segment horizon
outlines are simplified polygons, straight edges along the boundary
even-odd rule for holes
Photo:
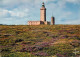
[[[55,22],[56,26],[58,24],[68,25],[66,24],[71,25],[79,25],[80,23],[80,15],[79,17],[80,13],[80,0],[64,0],[66,1],[62,0],[33,0],[35,1],[31,0],[11,0],[13,1],[9,0],[5,0],[7,1],[3,0],[4,1],[1,0],[0,1],[0,24],[13,25],[13,24],[16,25],[27,25],[27,22],[31,20],[31,21],[35,20],[33,21],[39,21],[40,19],[40,9],[43,1],[45,4],[45,6],[47,10],[46,13],[47,11],[46,15],[46,19],[47,21],[51,21],[51,16],[53,15],[55,18]]]

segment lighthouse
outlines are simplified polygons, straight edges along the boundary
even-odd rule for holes
[[[46,10],[44,2],[43,2],[41,7],[40,10],[40,21],[28,21],[28,25],[50,25],[50,22],[48,21],[46,21]],[[51,17],[51,24],[54,25],[55,21],[54,22],[54,17]]]
[[[46,10],[44,2],[43,1],[42,6],[40,9],[40,21],[46,21]]]

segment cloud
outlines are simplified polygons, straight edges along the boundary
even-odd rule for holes
[[[23,9],[21,9],[17,8],[19,9],[15,9],[11,11],[8,12],[10,13],[12,17],[24,17],[28,15],[28,11],[29,11],[26,7],[23,11]]]
[[[0,9],[0,17],[24,17],[28,15],[29,10],[27,8],[23,9],[18,8],[11,10],[4,9]]]
[[[0,9],[0,17],[1,17],[5,18],[10,16],[10,14],[8,10],[4,9]]]
[[[76,4],[79,4],[80,2],[80,0],[66,0],[64,1],[68,2]]]
[[[23,19],[22,18],[18,18],[16,19],[16,18],[12,18],[11,16],[10,18],[4,18],[0,20],[0,22],[2,24],[14,25],[15,24],[15,25],[19,25],[19,24],[27,24],[27,18],[23,18]],[[24,19],[24,20],[23,20]]]
[[[43,2],[47,3],[48,2],[56,2],[54,1],[60,2],[59,5],[63,6],[63,3],[67,3],[68,2],[69,3],[80,4],[80,0],[0,0],[1,4],[0,2],[0,5],[2,5],[2,7],[10,8],[22,5],[30,5],[28,6],[33,5],[39,5]],[[61,3],[61,4],[60,5],[60,3]]]
[[[73,3],[72,5],[75,4],[73,2],[65,0],[63,1],[63,0],[59,0],[59,1],[57,1],[57,3],[49,3],[49,4],[47,4],[47,6],[48,7],[47,10],[48,12],[47,12],[48,14],[47,14],[48,16],[47,17],[50,20],[50,19],[52,15],[51,14],[53,13],[54,18],[55,17],[56,19],[55,19],[56,20],[56,24],[80,24],[80,20],[79,19],[80,19],[79,15],[80,15],[79,13],[80,13],[79,10],[76,9],[74,6],[73,9],[72,8],[70,8],[71,5],[67,7],[66,6],[67,5],[67,2],[69,3]],[[68,8],[70,8],[70,10],[67,10]],[[77,0],[77,2],[80,0]],[[77,8],[80,9],[80,8]],[[76,1],[76,0],[75,0]],[[77,6],[78,7],[78,6]],[[75,9],[75,10],[74,9]],[[74,10],[74,11],[73,11]],[[77,12],[78,11],[78,12]]]
[[[9,24],[7,25],[12,24],[26,24],[27,22],[27,18],[29,13],[29,9],[25,8],[16,8],[12,10],[4,9],[0,8],[0,23],[3,24]],[[25,21],[26,21],[26,22],[25,23]]]
[[[63,24],[80,24],[80,19],[76,19],[74,20],[68,20],[64,22],[61,23]]]

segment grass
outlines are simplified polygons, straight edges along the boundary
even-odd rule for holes
[[[74,52],[73,54],[75,48],[78,50],[76,51],[80,51],[80,25],[40,25],[36,26],[20,25],[0,25],[0,49],[2,57],[20,57],[20,54],[23,57],[50,57],[54,56],[55,57],[61,57],[59,56],[69,57],[74,56]],[[76,56],[80,55],[80,52],[76,54]]]

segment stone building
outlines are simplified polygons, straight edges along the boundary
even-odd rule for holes
[[[50,22],[48,21],[46,21],[46,10],[44,2],[43,1],[42,6],[40,9],[40,21],[28,21],[28,25],[42,25],[40,24],[50,25]],[[52,20],[51,25],[53,23],[54,26],[54,18],[51,18],[51,22]]]

